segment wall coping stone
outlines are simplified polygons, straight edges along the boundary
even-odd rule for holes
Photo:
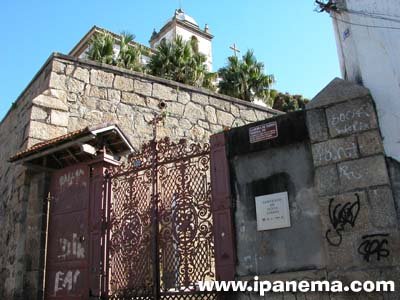
[[[338,78],[334,78],[331,82],[316,95],[306,106],[307,110],[324,107],[342,102],[346,102],[356,98],[362,98],[360,97],[370,96],[370,92],[369,89],[355,83]]]

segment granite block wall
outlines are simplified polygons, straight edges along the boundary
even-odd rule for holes
[[[307,107],[304,126],[299,116],[281,116],[229,131],[229,156],[231,163],[231,174],[234,185],[233,194],[237,250],[236,278],[243,280],[253,280],[253,275],[258,275],[260,280],[341,280],[345,285],[354,280],[390,280],[396,283],[396,293],[377,292],[373,293],[293,293],[267,294],[264,298],[252,292],[232,294],[231,299],[386,299],[400,299],[400,294],[397,290],[400,283],[400,243],[398,196],[399,178],[395,161],[385,156],[373,100],[368,90],[362,87],[336,78],[314,98]],[[254,205],[255,187],[264,182],[262,195],[288,191],[292,227],[269,231],[257,231],[255,226],[256,216]],[[277,121],[278,132],[285,132],[288,127],[307,127],[307,134],[281,137],[253,144],[248,143],[249,127]],[[301,147],[298,138],[302,138]],[[312,178],[310,183],[306,178]]]
[[[199,89],[174,82],[113,67],[64,56],[58,55],[53,58],[48,89],[43,94],[32,100],[33,106],[29,135],[34,141],[40,141],[87,126],[108,122],[115,123],[119,125],[136,149],[151,138],[152,129],[149,123],[153,118],[155,113],[160,113],[160,103],[165,102],[167,115],[164,123],[159,125],[158,132],[160,138],[168,136],[174,139],[184,138],[197,142],[208,142],[210,134],[229,128],[264,119],[280,113],[279,112],[243,101],[213,93],[204,89]]]
[[[0,122],[0,136],[3,140],[0,144],[0,245],[0,299],[26,299],[23,295],[24,277],[27,270],[31,270],[32,265],[27,265],[26,256],[26,244],[31,245],[31,237],[36,241],[35,237],[30,236],[29,225],[33,217],[28,208],[31,204],[29,203],[37,202],[39,206],[41,200],[36,198],[36,192],[31,185],[31,181],[34,176],[24,166],[9,164],[8,158],[18,151],[33,145],[34,141],[30,139],[29,135],[30,121],[32,106],[32,99],[43,92],[48,87],[49,77],[51,67],[47,63],[39,72],[34,79],[29,85],[21,94],[18,100],[13,104],[5,118]],[[36,239],[39,243],[40,236]]]

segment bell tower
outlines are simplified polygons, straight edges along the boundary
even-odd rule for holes
[[[154,30],[149,42],[151,47],[151,48],[155,49],[162,40],[171,41],[178,36],[182,37],[184,41],[190,41],[191,39],[195,39],[198,41],[199,51],[200,53],[204,54],[207,58],[206,64],[209,71],[212,71],[212,42],[213,36],[210,32],[209,28],[207,24],[205,24],[204,29],[201,29],[197,23],[192,17],[188,15],[180,8],[180,9],[175,10],[174,16],[170,19],[167,22],[158,32]]]

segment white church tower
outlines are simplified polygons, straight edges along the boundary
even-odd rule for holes
[[[177,9],[173,17],[163,26],[159,32],[154,31],[149,42],[152,49],[156,48],[159,43],[163,40],[170,41],[178,36],[182,37],[184,41],[188,41],[193,38],[197,39],[199,47],[199,52],[205,55],[207,58],[206,64],[209,71],[212,71],[212,42],[213,36],[210,32],[207,23],[204,28],[205,29],[201,29],[197,23],[192,17],[188,15],[181,9]]]

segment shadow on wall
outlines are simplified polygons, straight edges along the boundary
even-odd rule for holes
[[[302,270],[318,269],[324,266],[325,262],[322,237],[320,233],[321,223],[319,213],[319,206],[314,190],[314,170],[310,145],[307,136],[303,135],[304,142],[292,142],[284,138],[273,145],[264,146],[264,150],[245,154],[246,150],[242,143],[241,149],[242,153],[231,156],[231,167],[234,171],[233,181],[236,192],[236,208],[234,220],[236,228],[237,249],[238,265],[236,270],[238,276],[245,276],[286,272]],[[257,231],[257,220],[255,202],[255,197],[274,193],[288,192],[291,227],[272,230]],[[278,122],[285,128],[296,127],[299,132],[305,124],[301,115],[305,112],[300,112],[279,117]],[[249,134],[245,126],[241,131],[242,138]],[[231,147],[235,146],[234,139],[230,139]],[[255,146],[247,144],[250,148]],[[241,133],[235,132],[236,136]]]

